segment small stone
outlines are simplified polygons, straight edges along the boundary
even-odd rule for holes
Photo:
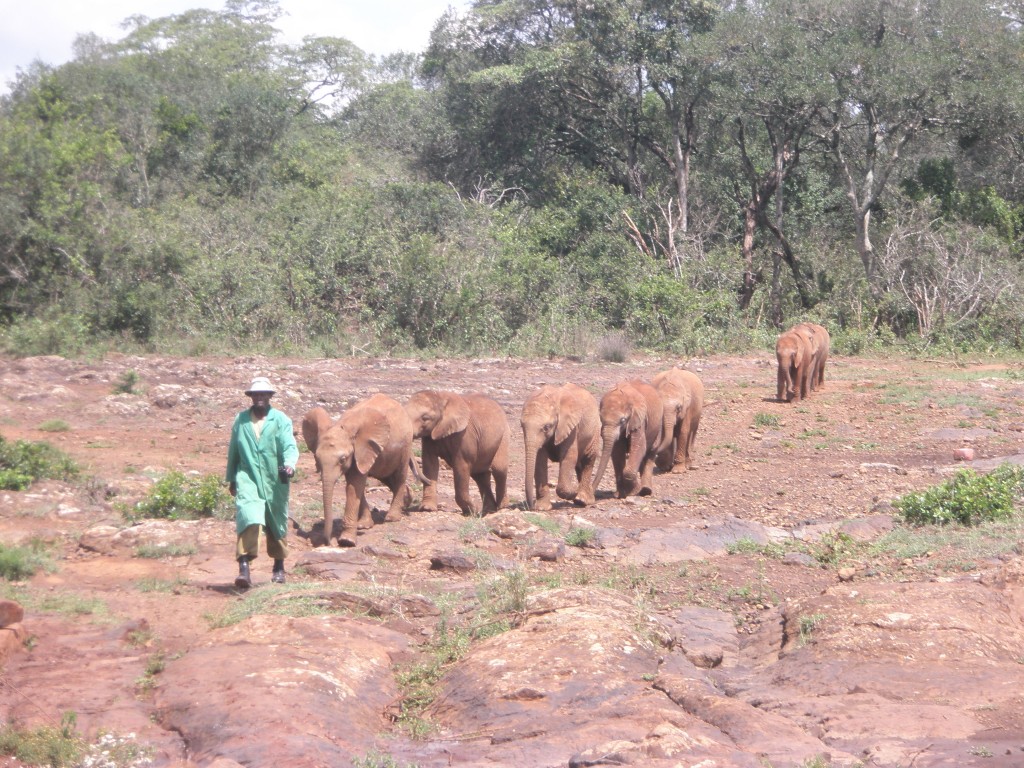
[[[838,574],[839,580],[842,582],[847,582],[852,581],[856,573],[856,569],[851,567],[846,567],[839,569]]]
[[[955,461],[970,461],[974,460],[975,452],[973,448],[963,447],[954,450],[953,454]]]

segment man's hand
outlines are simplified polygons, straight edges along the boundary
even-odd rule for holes
[[[235,497],[237,492],[236,483],[234,482],[230,482],[229,485],[229,492],[232,497]]]
[[[294,474],[294,468],[283,465],[278,468],[278,470],[280,481],[283,483],[288,483]]]

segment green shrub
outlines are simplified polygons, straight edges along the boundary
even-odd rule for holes
[[[30,577],[40,570],[50,570],[52,566],[52,560],[46,552],[43,543],[36,541],[26,547],[20,546],[6,546],[0,542],[0,578],[10,581],[21,581]]]
[[[231,497],[224,488],[218,476],[209,474],[201,478],[189,477],[178,471],[172,471],[158,481],[145,498],[136,503],[134,507],[123,510],[123,515],[128,522],[143,519],[164,519],[177,520],[213,517],[220,519],[230,519],[233,513],[231,507]]]
[[[34,766],[46,766],[54,768],[77,765],[79,759],[84,753],[86,745],[75,728],[77,718],[73,712],[64,713],[60,726],[42,726],[29,730],[22,730],[8,724],[0,729],[0,754],[14,757],[22,763]]]
[[[46,443],[37,443],[19,440],[11,442],[0,436],[0,490],[24,490],[34,481],[46,478],[50,479],[67,480],[77,476],[79,471],[73,460],[61,451]]]
[[[943,525],[953,523],[968,526],[1008,517],[1013,513],[1015,501],[1019,498],[1024,487],[1024,469],[1004,464],[986,475],[980,475],[971,469],[962,469],[949,481],[921,492],[907,494],[895,502],[896,508],[907,522],[916,525]]]

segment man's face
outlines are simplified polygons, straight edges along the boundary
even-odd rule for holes
[[[263,392],[255,392],[250,395],[252,403],[251,410],[258,415],[266,414],[269,408],[271,397],[271,393]]]

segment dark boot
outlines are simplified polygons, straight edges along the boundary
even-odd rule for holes
[[[274,562],[272,574],[272,582],[281,584],[285,583],[285,578],[284,559],[275,559]]]
[[[239,589],[249,589],[252,585],[249,564],[249,560],[245,557],[238,558],[239,568],[239,573],[235,580],[235,586]]]

